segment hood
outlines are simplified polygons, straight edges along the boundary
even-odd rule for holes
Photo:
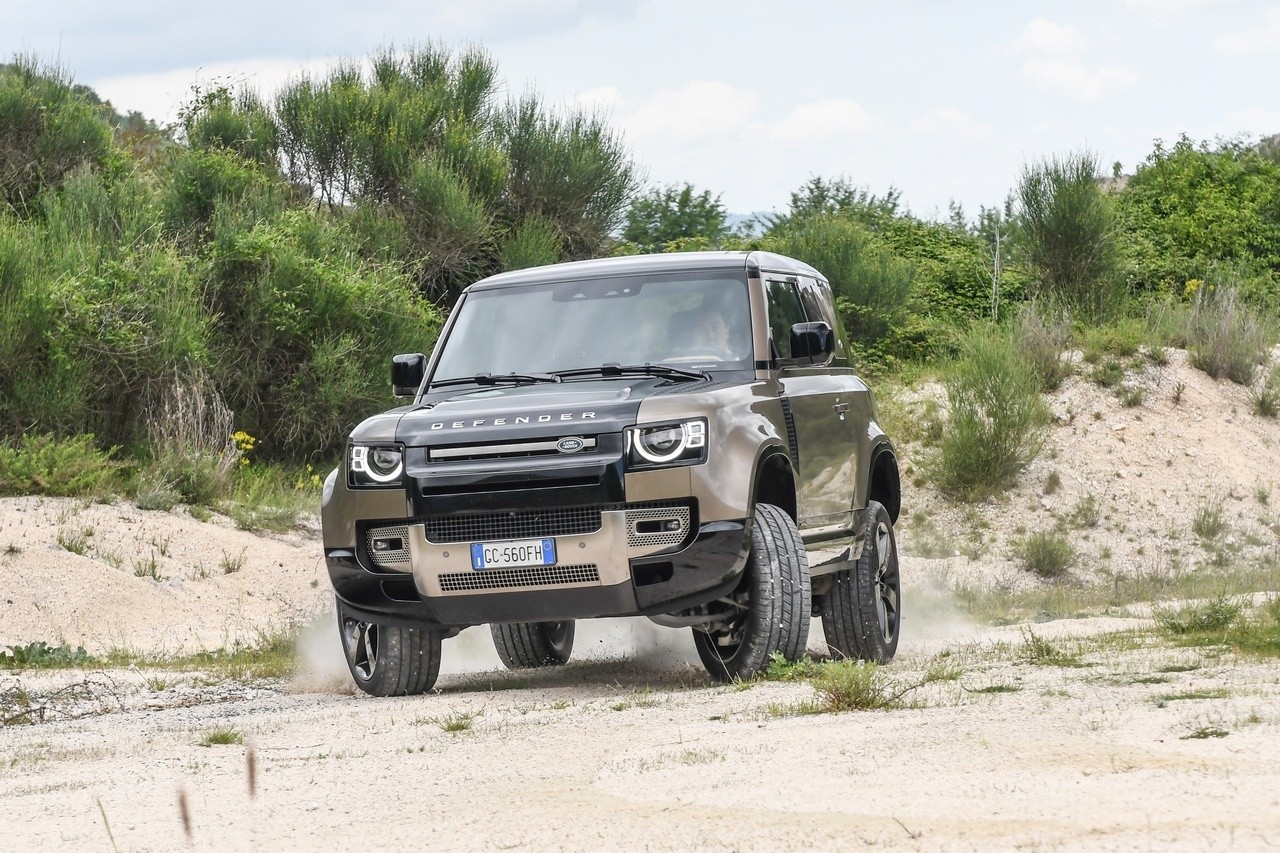
[[[618,432],[635,423],[641,400],[659,390],[672,387],[673,383],[666,379],[642,377],[636,378],[578,381],[517,386],[467,387],[463,389],[450,389],[432,394],[400,418],[396,439],[409,447],[559,436],[591,435]],[[699,383],[682,383],[685,388]]]

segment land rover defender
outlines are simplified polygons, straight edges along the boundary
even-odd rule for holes
[[[790,258],[763,252],[699,252],[615,258],[566,263],[494,275],[465,289],[431,353],[394,356],[392,386],[408,404],[367,419],[352,431],[343,463],[324,483],[322,509],[324,555],[336,595],[341,643],[358,688],[373,695],[414,695],[434,686],[444,640],[468,626],[489,624],[500,659],[511,668],[563,665],[572,653],[575,619],[642,615],[665,627],[692,630],[699,658],[717,680],[746,679],[761,671],[776,653],[793,660],[804,654],[812,618],[820,615],[831,654],[886,663],[896,652],[902,611],[894,525],[900,509],[899,473],[893,446],[881,427],[870,390],[854,373],[830,285],[816,269]]]

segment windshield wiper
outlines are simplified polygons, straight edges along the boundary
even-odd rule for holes
[[[497,374],[483,373],[468,377],[460,377],[430,382],[427,388],[432,388],[466,384],[473,384],[485,386],[491,386],[501,384],[515,384],[513,385],[544,383],[557,383],[561,381],[560,376],[553,374],[527,374],[514,372],[506,374]]]
[[[564,379],[597,375],[605,377],[636,376],[653,376],[672,379],[695,380],[703,380],[711,377],[704,371],[673,367],[668,365],[647,363],[631,365],[623,365],[615,363],[607,363],[597,367],[587,367],[555,371],[552,375]]]

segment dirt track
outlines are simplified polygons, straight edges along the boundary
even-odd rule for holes
[[[908,682],[943,645],[963,676],[912,694],[922,707],[879,712],[774,716],[813,695],[803,682],[713,687],[695,668],[679,662],[589,661],[531,675],[497,672],[444,676],[435,695],[387,701],[352,695],[322,676],[294,685],[192,685],[192,674],[175,675],[157,693],[153,673],[108,672],[127,710],[103,716],[0,730],[0,822],[10,849],[110,849],[103,810],[118,849],[412,847],[441,844],[449,849],[646,848],[775,849],[797,847],[837,848],[860,843],[931,850],[999,847],[1255,849],[1280,843],[1280,692],[1275,667],[1105,638],[1087,644],[1081,668],[1038,666],[1025,661],[1018,629],[1001,629],[961,643],[909,642],[892,675]],[[1037,625],[1041,637],[1126,630],[1142,622],[1111,619]],[[244,734],[245,744],[200,746],[204,733],[229,726]],[[30,689],[55,686],[87,675],[67,672],[25,679]],[[249,796],[248,752],[256,757],[256,796]],[[188,802],[192,836],[185,840],[179,798]],[[448,734],[445,723],[470,718],[471,729]],[[1160,699],[1200,691],[1215,699]],[[976,693],[997,684],[1014,692]]]

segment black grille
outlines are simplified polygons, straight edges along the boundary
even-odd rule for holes
[[[593,564],[549,566],[497,569],[490,569],[460,573],[441,574],[439,578],[442,591],[453,592],[518,587],[551,586],[599,582],[599,569]]]
[[[578,535],[596,532],[602,527],[600,507],[576,507],[552,509],[468,514],[427,518],[424,523],[426,538],[434,544]]]

